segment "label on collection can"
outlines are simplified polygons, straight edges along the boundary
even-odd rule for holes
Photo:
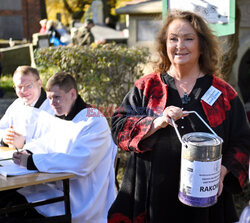
[[[217,160],[209,162],[194,161],[192,162],[186,159],[182,159],[181,166],[180,192],[188,196],[200,198],[206,198],[211,197],[217,195],[218,191],[220,175],[221,163],[221,158]]]

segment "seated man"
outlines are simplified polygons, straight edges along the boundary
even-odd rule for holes
[[[44,112],[34,112],[37,120],[32,124],[36,124],[36,139],[24,146],[25,151],[14,153],[13,159],[16,164],[24,166],[30,169],[37,169],[38,171],[54,173],[59,172],[67,172],[76,174],[75,178],[70,180],[70,198],[72,218],[72,223],[81,223],[85,222],[102,223],[107,222],[107,212],[115,197],[115,191],[114,160],[116,155],[117,149],[113,142],[108,124],[105,117],[99,117],[89,116],[89,114],[100,114],[97,110],[86,105],[77,92],[76,82],[71,75],[62,72],[56,74],[49,79],[46,88],[48,98],[57,116],[62,119],[55,118]],[[29,202],[52,197],[62,195],[62,186],[58,184],[54,185],[49,185],[45,184],[30,187],[26,187],[18,190]],[[35,208],[39,213],[46,217],[64,214],[64,207],[62,201],[58,204],[51,204]]]
[[[14,144],[14,146],[18,148],[22,148],[25,140],[29,141],[31,137],[27,132],[25,125],[21,119],[17,120],[15,117],[20,114],[25,106],[32,106],[41,110],[44,110],[51,114],[54,114],[54,112],[50,105],[45,92],[42,87],[42,80],[41,80],[38,72],[35,68],[28,66],[19,66],[15,71],[13,75],[14,88],[18,97],[8,108],[0,121],[0,134],[1,144],[6,146]],[[14,137],[14,142],[12,141]]]

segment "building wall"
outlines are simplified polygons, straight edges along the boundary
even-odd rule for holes
[[[40,4],[40,0],[0,0],[0,24],[1,30],[0,35],[0,39],[10,39],[8,38],[17,39],[23,39],[32,40],[32,34],[39,31],[40,27],[39,21],[41,20]]]

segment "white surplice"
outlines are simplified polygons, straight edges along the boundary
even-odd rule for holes
[[[33,140],[25,145],[24,149],[27,149],[33,152],[33,161],[39,171],[52,173],[63,172],[73,173],[77,176],[70,180],[70,198],[72,218],[73,223],[107,223],[107,214],[110,207],[116,196],[115,187],[114,161],[117,152],[117,148],[112,139],[110,129],[105,117],[89,117],[89,114],[94,114],[96,110],[96,114],[100,114],[96,109],[91,108],[86,108],[79,112],[72,121],[67,121],[56,118],[45,112],[34,110],[31,115],[36,118],[32,120],[33,128],[29,130],[33,132]],[[18,190],[30,202],[63,195],[62,186],[62,182],[55,184],[46,184],[23,188]],[[38,212],[46,216],[64,215],[64,206],[62,201],[58,203],[46,205],[36,208]],[[29,110],[25,113],[29,116]],[[90,113],[87,109],[92,109]]]
[[[32,138],[32,137],[27,131],[30,127],[26,125],[27,121],[25,113],[27,105],[25,105],[23,100],[19,98],[18,98],[9,106],[4,115],[0,121],[0,139],[2,139],[6,129],[13,125],[14,130],[26,137],[26,142],[29,142]],[[55,112],[50,105],[49,101],[47,98],[41,105],[38,109],[39,110],[43,110],[54,116]],[[31,120],[34,119],[30,115]]]

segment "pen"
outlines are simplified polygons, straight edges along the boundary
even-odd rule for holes
[[[12,160],[14,158],[3,158],[5,159],[0,159],[0,161]]]

